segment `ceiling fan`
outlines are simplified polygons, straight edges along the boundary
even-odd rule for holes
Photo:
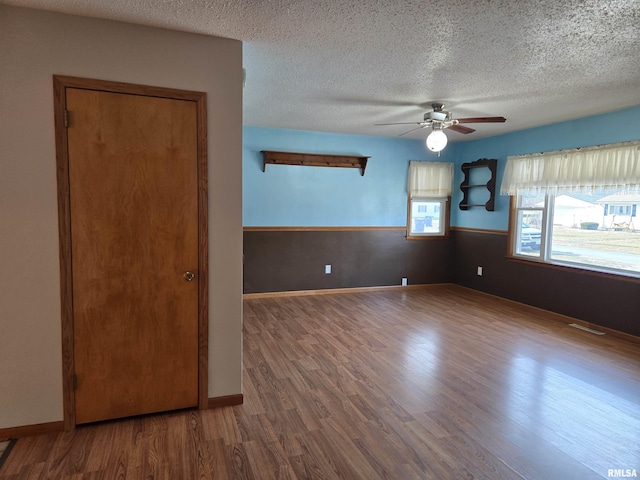
[[[452,113],[443,110],[445,104],[439,103],[432,103],[433,110],[424,114],[423,122],[411,122],[389,123],[375,124],[376,126],[393,125],[417,125],[419,126],[399,135],[402,136],[419,129],[431,127],[433,131],[429,135],[426,140],[427,148],[435,152],[440,152],[447,145],[447,138],[443,131],[445,129],[450,129],[459,133],[466,134],[473,133],[475,129],[461,125],[467,123],[503,123],[507,119],[503,117],[478,117],[462,118],[456,119],[452,117]]]

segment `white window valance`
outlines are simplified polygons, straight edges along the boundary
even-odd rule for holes
[[[422,197],[441,198],[445,198],[451,196],[453,176],[453,163],[410,161],[409,167],[408,182],[407,190],[410,198]]]
[[[565,194],[573,192],[588,193],[598,190],[614,189],[622,193],[633,193],[640,192],[640,141],[616,144],[520,156],[508,157],[500,192],[505,195],[549,193],[548,194]]]

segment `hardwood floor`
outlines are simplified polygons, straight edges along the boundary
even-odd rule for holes
[[[245,300],[244,307],[244,405],[204,411],[184,411],[79,427],[73,432],[19,439],[0,472],[0,480],[19,479],[301,479],[542,479],[583,480],[609,478],[609,469],[635,469],[640,476],[640,344],[606,336],[597,336],[549,319],[552,315],[453,286],[441,286],[425,289]]]

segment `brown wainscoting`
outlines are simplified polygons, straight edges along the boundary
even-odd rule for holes
[[[231,395],[218,397],[208,398],[208,407],[209,409],[222,407],[239,405],[243,404],[244,399],[243,394],[237,394]]]
[[[452,227],[451,230],[454,231],[473,232],[477,233],[481,233],[497,235],[505,235],[509,233],[507,231],[499,230],[482,229],[478,228],[456,227]]]
[[[59,421],[57,422],[53,422],[38,424],[4,428],[0,428],[0,441],[5,441],[10,439],[49,433],[53,433],[62,432],[64,429],[64,421]]]
[[[552,266],[535,262],[515,261],[507,256],[508,235],[504,231],[498,234],[481,231],[455,229],[452,233],[455,275],[454,282],[459,285],[560,314],[591,324],[596,329],[602,327],[635,336],[640,336],[640,296],[637,283],[611,275],[601,275],[574,268]],[[483,266],[483,276],[477,276],[477,266]]]
[[[405,227],[248,227],[244,231],[244,293],[281,292],[401,285],[402,278],[406,276],[409,285],[421,284],[450,283],[453,279],[451,239],[444,237],[427,242],[407,242]],[[332,265],[332,274],[324,274],[326,264]]]

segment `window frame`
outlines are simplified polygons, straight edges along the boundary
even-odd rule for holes
[[[549,207],[549,197],[545,194],[545,203],[543,207],[524,207],[519,204],[520,195],[511,196],[509,220],[509,256],[521,259],[543,263],[546,255],[548,239],[547,234],[548,229]],[[516,226],[524,221],[520,217],[520,212],[537,212],[541,212],[541,225],[540,246],[537,256],[522,254],[517,251],[521,236],[521,230]]]
[[[509,259],[551,267],[584,271],[606,276],[612,275],[617,278],[640,282],[640,273],[629,270],[619,269],[568,261],[556,260],[551,258],[553,240],[552,236],[555,200],[556,195],[546,194],[544,207],[528,208],[519,206],[519,195],[510,195],[510,201],[508,235],[507,255]],[[518,223],[520,218],[519,211],[535,211],[543,209],[543,212],[539,256],[518,253],[519,232]]]
[[[450,229],[450,211],[451,197],[414,197],[408,196],[407,203],[406,239],[411,240],[417,240],[440,239],[448,237]],[[411,226],[412,216],[412,206],[414,201],[419,202],[425,202],[440,203],[440,221],[441,227],[439,231],[434,233],[429,232],[421,233],[412,232]]]

